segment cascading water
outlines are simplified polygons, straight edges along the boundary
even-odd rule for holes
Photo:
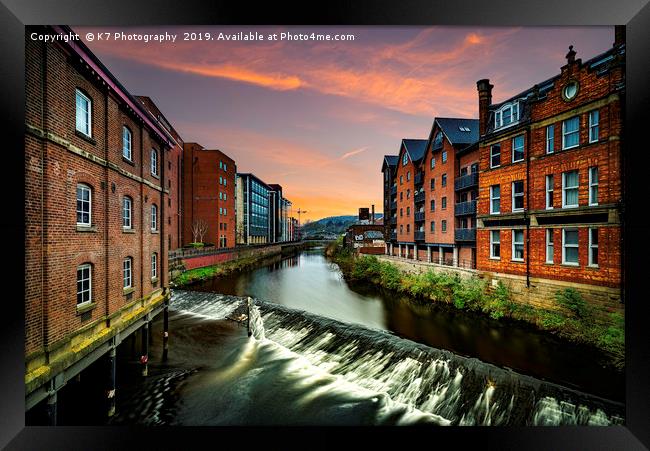
[[[470,358],[463,357],[397,337],[387,332],[344,323],[254,299],[249,309],[251,337],[244,350],[232,355],[229,365],[238,367],[237,371],[231,371],[225,366],[222,370],[229,373],[229,379],[221,378],[222,389],[246,391],[253,404],[266,407],[255,409],[232,398],[228,403],[232,412],[221,412],[200,424],[231,424],[246,421],[258,424],[409,424],[424,422],[440,425],[606,425],[623,423],[623,405],[523,375]],[[242,298],[204,293],[177,292],[172,301],[171,308],[218,319],[223,318],[246,303]],[[272,414],[284,404],[280,419]],[[236,363],[243,359],[247,364]]]

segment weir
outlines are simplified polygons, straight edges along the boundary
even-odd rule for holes
[[[385,331],[372,329],[355,324],[348,324],[316,315],[259,300],[215,294],[176,291],[170,308],[215,319],[223,319],[239,308],[247,308],[250,340],[279,347],[282,357],[297,360],[305,359],[317,371],[328,376],[328,386],[374,393],[377,399],[384,403],[384,416],[391,417],[391,410],[403,418],[414,418],[403,414],[405,408],[417,413],[418,418],[427,417],[435,424],[450,425],[611,425],[624,423],[624,405],[486,363],[474,358],[465,357],[403,339]]]

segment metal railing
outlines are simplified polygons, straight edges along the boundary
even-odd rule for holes
[[[425,220],[425,212],[423,211],[421,212],[415,212],[414,216],[414,220],[417,222],[420,222]]]
[[[462,202],[455,204],[455,215],[458,216],[464,215],[475,214],[477,210],[476,200],[471,200],[473,201]]]
[[[464,229],[460,228],[456,228],[458,229],[455,229],[455,240],[458,241],[475,241],[476,239],[476,229],[474,228],[468,228]]]
[[[414,183],[415,185],[419,185],[423,183],[423,173],[420,172],[416,174],[414,178]]]
[[[393,201],[392,203],[391,201],[391,210],[397,210],[397,201]]]
[[[423,202],[425,199],[425,195],[424,191],[421,192],[415,195],[414,200],[416,203],[419,202]]]
[[[457,178],[454,183],[455,187],[455,191],[457,191],[473,187],[478,186],[478,175],[477,171],[472,173],[468,174]]]
[[[390,239],[393,240],[397,240],[397,233],[395,232],[396,233],[391,233],[390,235]]]
[[[423,241],[425,238],[425,232],[423,231],[415,231],[414,234],[414,239],[417,241]]]
[[[397,194],[397,186],[395,185],[393,185],[390,190],[390,194],[393,195]]]

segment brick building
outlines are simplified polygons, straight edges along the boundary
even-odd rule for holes
[[[617,299],[621,282],[621,233],[620,210],[622,203],[621,162],[622,116],[625,85],[624,72],[625,47],[621,29],[617,27],[614,46],[608,51],[585,62],[580,61],[571,46],[559,74],[499,103],[492,103],[492,85],[486,80],[477,81],[480,122],[480,160],[477,239],[478,245],[478,269],[490,275],[509,276],[513,283],[527,287],[548,284],[581,288],[599,286],[614,289],[603,292],[611,299]]]
[[[227,248],[235,246],[235,235],[236,229],[235,206],[236,168],[234,160],[219,150],[215,149],[205,149],[199,144],[185,142],[183,153],[183,202],[184,206],[182,218],[183,244],[190,243],[201,236],[194,236],[193,230],[202,226],[206,228],[202,242],[214,244],[216,248]]]
[[[397,195],[396,172],[398,160],[398,156],[394,155],[385,155],[382,165],[383,181],[383,211],[384,235],[387,243],[397,244]],[[387,252],[390,250],[387,246]]]
[[[167,172],[168,176],[166,188],[168,192],[167,207],[167,218],[168,230],[167,237],[169,250],[174,250],[182,247],[182,213],[183,209],[182,198],[182,181],[183,141],[178,133],[163,114],[151,98],[144,96],[136,96],[142,103],[152,116],[157,119],[157,123],[167,131],[173,139],[173,146],[170,151],[167,161]]]
[[[30,39],[28,30],[25,41],[26,121],[25,146],[25,340],[27,409],[46,397],[55,398],[56,389],[92,361],[108,342],[114,351],[120,333],[128,335],[126,329],[161,307],[167,295],[168,222],[168,186],[175,183],[167,167],[174,139],[134,96],[130,94],[86,46],[78,41],[46,43]],[[50,34],[69,34],[70,28],[53,26],[41,31]]]

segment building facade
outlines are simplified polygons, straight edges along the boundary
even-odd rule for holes
[[[237,215],[236,238],[237,244],[265,244],[269,242],[271,221],[270,198],[271,187],[254,175],[249,173],[238,173],[236,181],[237,185],[237,202],[236,207]]]
[[[553,281],[573,286],[600,286],[614,289],[610,295],[615,297],[621,282],[621,217],[622,195],[621,168],[622,116],[625,87],[624,71],[625,49],[619,27],[613,48],[585,62],[580,61],[571,46],[559,74],[503,102],[493,104],[489,80],[478,80],[480,128],[480,159],[477,240],[478,244],[478,269],[489,274],[511,276],[526,286]]]
[[[198,240],[213,244],[218,248],[229,248],[235,246],[235,196],[236,168],[235,161],[224,153],[216,149],[204,149],[199,143],[185,143],[183,155],[183,189],[185,210],[182,217],[183,229],[183,245]]]
[[[268,242],[271,243],[289,241],[288,236],[288,225],[287,223],[291,206],[291,202],[283,197],[283,193],[282,186],[278,184],[269,184],[269,233]]]
[[[395,245],[397,242],[397,193],[396,172],[398,156],[392,155],[385,155],[382,166],[383,180],[383,212],[384,234],[387,243]],[[387,246],[387,252],[390,250]]]
[[[168,213],[169,186],[175,184],[174,173],[167,170],[174,139],[134,96],[130,94],[87,47],[79,41],[45,43],[29,39],[27,33],[25,44],[26,115],[25,152],[25,335],[27,410],[46,396],[55,401],[58,388],[94,359],[91,353],[117,344],[120,332],[126,337],[128,327],[163,304],[167,294]],[[70,28],[53,26],[42,31],[49,34],[69,34]]]

